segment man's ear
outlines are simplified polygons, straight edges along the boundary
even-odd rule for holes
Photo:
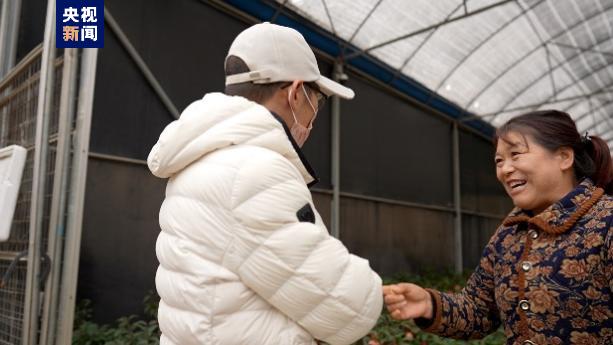
[[[301,89],[303,83],[304,82],[300,80],[296,80],[294,81],[293,81],[291,86],[288,89],[289,94],[290,92],[290,98],[295,101],[297,101],[299,93],[300,88]]]
[[[290,105],[293,109],[297,109],[300,105],[300,101],[299,97],[300,93],[299,91],[302,86],[303,81],[297,80],[296,80],[292,82],[292,83],[287,89],[288,94],[287,97],[290,103]]]
[[[565,170],[572,169],[574,162],[574,150],[570,147],[562,147],[557,150],[557,155],[559,158],[560,169],[564,171]]]

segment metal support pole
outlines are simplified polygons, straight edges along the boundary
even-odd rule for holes
[[[29,226],[29,237],[26,286],[25,295],[24,318],[22,337],[22,344],[35,344],[37,337],[39,309],[39,298],[40,288],[38,278],[40,266],[42,230],[44,212],[45,184],[47,172],[48,140],[49,121],[51,116],[51,108],[53,96],[53,89],[55,50],[55,0],[50,0],[47,4],[46,22],[40,73],[36,123],[36,135],[34,145],[34,160],[32,193]]]
[[[58,299],[59,295],[60,277],[62,257],[62,241],[64,234],[68,177],[70,158],[70,140],[74,115],[74,108],[76,93],[78,53],[77,49],[64,49],[64,57],[62,79],[62,85],[59,108],[58,141],[57,145],[49,228],[48,246],[47,251],[51,261],[51,267],[46,284],[40,338],[40,345],[53,344],[56,332]]]
[[[17,36],[19,23],[21,4],[21,0],[3,0],[0,15],[0,79],[2,79],[14,65],[16,56]]]
[[[453,180],[455,213],[454,232],[454,255],[455,269],[456,273],[461,273],[463,269],[462,234],[462,218],[461,201],[460,178],[459,134],[458,123],[454,121],[452,138],[453,170]]]
[[[112,15],[109,10],[105,7],[104,12],[105,21],[113,32],[117,37],[122,45],[126,50],[154,91],[158,96],[168,111],[175,119],[179,119],[180,113],[176,107],[146,64],[140,55],[130,42],[130,41]]]
[[[21,0],[5,0],[0,2],[0,81],[8,74],[10,69],[14,66],[17,38]],[[0,147],[6,146],[6,139],[9,128],[8,123],[8,115],[7,117],[8,108],[4,107],[0,114],[1,119],[0,124]],[[3,92],[9,92],[8,88]]]
[[[340,240],[340,98],[337,96],[332,96],[332,122],[331,159],[331,176],[333,192],[332,199],[331,222],[331,235]],[[347,77],[343,73],[343,64],[337,61],[334,65],[333,78],[337,82]]]
[[[62,284],[59,305],[61,315],[58,326],[58,335],[56,344],[71,344],[72,340],[79,260],[86,181],[91,123],[98,50],[89,48],[83,50],[81,61],[80,83],[79,87],[74,152],[70,182],[68,206],[68,215],[63,259]]]

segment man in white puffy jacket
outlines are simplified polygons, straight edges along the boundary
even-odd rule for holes
[[[156,248],[159,265],[156,277],[157,290],[161,298],[158,314],[162,345],[218,344],[223,345],[313,345],[319,340],[335,345],[350,344],[365,336],[375,324],[382,307],[381,280],[365,260],[349,253],[340,241],[330,236],[314,205],[308,188],[316,179],[300,148],[307,138],[321,103],[326,97],[334,95],[350,100],[354,91],[320,75],[314,54],[300,33],[292,29],[267,23],[252,26],[238,35],[230,48],[226,61],[226,93],[209,93],[185,108],[180,118],[167,126],[149,155],[147,164],[154,175],[169,179],[159,218],[161,229]]]

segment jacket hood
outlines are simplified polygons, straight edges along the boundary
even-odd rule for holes
[[[263,106],[239,96],[229,96],[222,93],[209,93],[203,99],[193,102],[183,111],[179,119],[172,122],[164,129],[149,155],[147,160],[149,168],[156,177],[167,178],[173,176],[195,161],[212,152],[234,145],[250,145],[262,147],[272,150],[280,154],[292,162],[301,173],[307,184],[313,184],[316,180],[315,174],[291,136],[284,123]]]

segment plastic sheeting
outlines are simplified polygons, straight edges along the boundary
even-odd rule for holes
[[[345,49],[345,61],[361,53],[374,56],[403,74],[416,80],[437,93],[495,126],[499,126],[511,117],[532,110],[554,108],[568,112],[576,120],[579,131],[601,136],[613,143],[613,13],[613,0],[524,0],[512,1],[490,0],[292,0],[276,0],[279,4],[292,10],[333,34],[343,42],[348,42],[362,51],[357,52],[349,47]]]

